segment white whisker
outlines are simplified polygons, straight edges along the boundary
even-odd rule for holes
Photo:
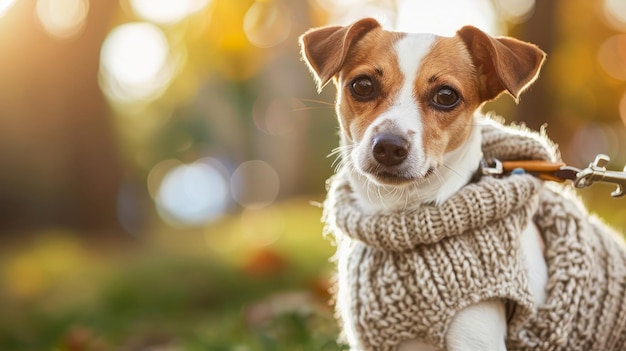
[[[333,149],[327,156],[326,158],[335,157],[335,159],[330,166],[334,169],[335,173],[337,173],[339,169],[343,168],[346,164],[348,160],[346,160],[353,149],[353,145],[343,145]]]
[[[449,170],[457,176],[460,177],[462,177],[462,175],[457,171],[453,168],[444,163],[443,165],[442,163],[442,166]]]
[[[383,197],[380,191],[381,187],[379,185],[377,188],[377,192],[382,205],[383,206],[385,210],[389,211],[389,209],[386,203],[385,202]]]
[[[301,98],[295,98],[294,101],[301,102],[310,102],[315,103],[326,106],[327,107],[334,108],[335,106],[335,104],[327,102],[327,101],[313,99]]]
[[[406,210],[408,206],[409,196],[409,191],[410,190],[406,189],[403,191],[404,195],[404,203],[402,209],[402,210]]]

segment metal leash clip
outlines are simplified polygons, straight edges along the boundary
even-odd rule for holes
[[[622,171],[611,171],[606,169],[606,165],[610,162],[610,158],[604,154],[598,154],[595,159],[587,168],[581,169],[566,165],[562,163],[537,160],[528,160],[500,161],[494,158],[488,160],[482,159],[480,167],[480,174],[486,176],[497,176],[505,174],[512,174],[529,173],[541,179],[562,182],[566,180],[571,180],[576,188],[583,188],[588,187],[597,182],[613,184],[618,188],[610,194],[614,197],[620,197],[626,195],[626,165]]]
[[[495,158],[491,158],[487,160],[487,159],[483,158],[480,163],[479,170],[480,175],[487,176],[498,176],[503,174],[504,172],[503,166],[501,161]]]
[[[573,185],[577,188],[583,188],[591,186],[595,182],[600,182],[613,184],[617,186],[617,189],[611,193],[611,196],[616,197],[620,197],[626,195],[626,165],[622,171],[611,171],[606,169],[606,165],[610,162],[610,157],[604,154],[599,154],[592,163],[590,163],[588,167],[578,171]]]

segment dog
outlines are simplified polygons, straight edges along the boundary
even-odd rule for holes
[[[347,26],[333,26],[311,29],[300,37],[302,56],[312,72],[319,91],[332,80],[337,89],[336,110],[340,126],[341,162],[350,169],[349,179],[357,204],[367,213],[412,208],[424,203],[440,204],[470,182],[482,158],[480,125],[484,118],[480,111],[483,104],[506,92],[516,100],[535,81],[547,54],[534,45],[507,37],[493,37],[472,26],[464,26],[453,37],[385,31],[375,19],[366,18]],[[503,301],[493,300],[469,305],[455,315],[445,335],[447,350],[507,350],[505,345],[507,318]],[[544,257],[544,241],[531,219],[521,236],[521,247],[534,303],[541,306],[546,298],[547,266]],[[399,345],[399,350],[435,350],[439,349],[421,340],[408,340]],[[346,335],[353,350],[360,350],[358,342],[347,327]],[[345,324],[351,324],[350,311],[340,311]]]

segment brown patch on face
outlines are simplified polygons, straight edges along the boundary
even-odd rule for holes
[[[429,54],[424,57],[415,80],[415,92],[420,106],[423,122],[423,145],[426,155],[436,161],[441,162],[444,154],[454,150],[460,146],[467,137],[472,128],[474,112],[482,103],[478,94],[479,83],[477,74],[471,58],[463,42],[457,37],[450,38],[437,38]],[[459,94],[460,102],[455,107],[449,109],[438,107],[433,103],[433,99],[440,89],[451,89]]]
[[[361,140],[366,129],[373,121],[377,117],[392,105],[394,96],[396,96],[402,85],[404,78],[399,68],[398,61],[393,45],[406,34],[386,31],[376,28],[368,33],[350,48],[344,64],[335,83],[337,87],[337,111],[343,131],[349,140],[356,142]],[[374,87],[374,93],[371,98],[363,100],[352,93],[351,84],[359,77],[369,78],[372,82]]]

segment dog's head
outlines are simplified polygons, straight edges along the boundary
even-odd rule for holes
[[[397,186],[420,183],[443,166],[447,155],[462,147],[472,131],[474,114],[484,102],[493,99],[505,91],[517,99],[524,89],[534,81],[546,55],[536,46],[507,37],[494,38],[474,27],[468,26],[462,28],[452,37],[442,37],[430,34],[410,34],[383,30],[376,20],[367,18],[346,26],[335,26],[312,29],[300,37],[302,56],[312,71],[320,91],[331,79],[335,83],[337,91],[336,109],[342,133],[342,141],[347,146],[349,160],[356,170],[375,184],[386,186]]]

